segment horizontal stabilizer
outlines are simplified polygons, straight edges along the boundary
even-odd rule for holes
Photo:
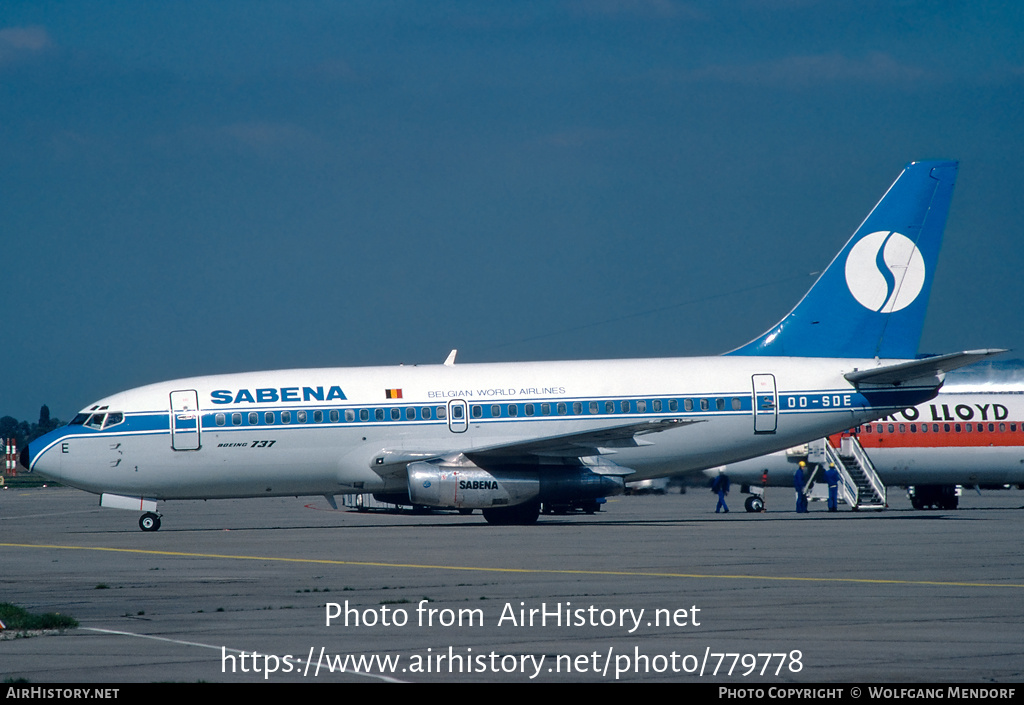
[[[870,384],[898,386],[909,381],[942,374],[976,362],[991,356],[1003,353],[1006,349],[984,349],[940,355],[866,370],[857,370],[843,375],[847,380],[855,384]]]

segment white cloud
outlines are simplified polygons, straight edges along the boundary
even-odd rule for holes
[[[690,4],[676,0],[570,0],[566,5],[577,14],[594,16],[615,17],[632,16],[636,17],[671,18],[681,18],[695,20],[707,19],[705,13],[699,10]]]
[[[921,68],[901,63],[884,52],[872,52],[861,58],[850,58],[834,52],[826,54],[794,56],[766,62],[741,65],[716,65],[693,70],[679,75],[685,81],[712,81],[728,83],[766,85],[799,88],[831,84],[861,83],[868,84],[897,84],[919,81],[929,78],[928,72]]]
[[[53,47],[53,43],[49,35],[44,28],[36,26],[28,27],[9,27],[0,29],[0,65],[42,53]]]

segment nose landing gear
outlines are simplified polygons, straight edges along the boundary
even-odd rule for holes
[[[139,525],[142,531],[147,532],[154,532],[160,529],[161,521],[160,515],[152,512],[146,512],[139,520]]]

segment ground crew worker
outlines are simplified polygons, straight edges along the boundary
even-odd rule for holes
[[[762,476],[762,480],[761,511],[766,513],[766,503],[765,499],[766,495],[766,490],[768,483],[768,469],[764,468]]]
[[[806,496],[804,492],[806,461],[800,461],[797,469],[794,475],[794,488],[796,492],[796,513],[808,513],[808,505]]]
[[[729,493],[730,483],[728,476],[721,470],[719,474],[712,483],[712,491],[718,493],[718,503],[716,507],[715,513],[719,513],[723,508],[725,513],[730,512],[724,498]]]
[[[837,512],[837,494],[838,490],[839,474],[834,464],[830,462],[829,466],[824,475],[828,489],[828,499],[827,503],[829,512]]]

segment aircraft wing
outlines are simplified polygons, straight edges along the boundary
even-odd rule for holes
[[[443,450],[384,450],[379,465],[398,465],[461,454],[475,461],[508,463],[519,460],[534,464],[539,457],[579,458],[613,453],[615,448],[634,447],[652,444],[637,437],[703,422],[699,420],[669,419],[659,419],[612,426],[573,433],[514,441],[475,448],[450,448]]]
[[[509,461],[527,456],[546,457],[581,457],[602,455],[613,452],[615,448],[632,447],[652,444],[637,437],[701,422],[697,420],[671,419],[663,419],[627,424],[545,438],[514,442],[476,449],[469,449],[462,451],[472,459]]]
[[[856,370],[843,375],[847,380],[855,384],[889,385],[898,386],[907,382],[936,376],[973,363],[988,357],[1006,352],[1006,349],[984,349],[939,355],[865,370]]]

